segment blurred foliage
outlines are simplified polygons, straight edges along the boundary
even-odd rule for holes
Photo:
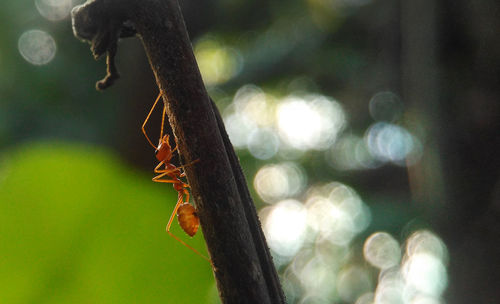
[[[214,283],[209,264],[166,234],[164,228],[176,199],[175,193],[170,189],[152,184],[147,176],[132,171],[104,150],[82,145],[45,142],[27,144],[2,153],[0,171],[0,221],[1,225],[0,244],[0,303],[156,303],[168,301],[174,303],[199,303],[213,300],[211,292]],[[201,234],[187,241],[196,248],[205,248]],[[184,234],[174,223],[173,232],[180,236]]]

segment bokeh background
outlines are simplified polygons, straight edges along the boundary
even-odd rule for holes
[[[292,1],[188,0],[180,1],[206,87],[223,114],[226,127],[241,160],[289,303],[400,303],[423,304],[460,303],[495,303],[499,301],[500,211],[500,104],[500,3],[495,0],[470,1],[404,0],[296,0]],[[93,61],[88,46],[73,37],[68,11],[82,1],[60,0],[1,1],[0,15],[0,303],[217,303],[217,293],[209,265],[163,232],[177,196],[168,185],[151,183],[154,154],[139,129],[158,91],[139,39],[121,40],[116,61],[122,78],[106,92],[96,92],[93,85],[106,74],[104,61]],[[157,138],[160,124],[159,111],[147,127],[151,135]],[[204,253],[202,233],[187,241]],[[182,235],[176,223],[173,232]]]

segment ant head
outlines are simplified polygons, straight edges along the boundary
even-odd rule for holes
[[[156,158],[160,161],[165,161],[163,160],[169,161],[172,156],[172,152],[171,147],[169,143],[169,135],[165,135],[160,140],[155,153],[156,153]]]

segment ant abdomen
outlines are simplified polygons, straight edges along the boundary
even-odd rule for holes
[[[191,237],[195,235],[198,229],[199,225],[199,219],[195,209],[190,203],[186,202],[179,206],[177,213],[178,220],[179,224],[184,231]]]

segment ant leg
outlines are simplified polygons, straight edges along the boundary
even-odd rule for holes
[[[175,171],[178,169],[167,170],[169,169],[163,170],[157,170],[155,167],[155,173],[161,173],[151,179],[156,182],[171,183],[179,183],[186,184],[181,181],[182,180],[176,179],[178,180],[170,179],[161,179],[170,173]]]
[[[187,164],[183,165],[182,165],[176,168],[185,168],[191,166],[200,161],[198,158],[197,160],[195,160]],[[181,176],[184,177],[185,175],[184,171],[182,174],[181,172]]]
[[[164,172],[160,171],[156,173],[162,173],[152,178],[152,180],[156,182],[167,183],[180,183],[185,188],[190,188],[189,184],[185,183],[184,182],[180,180],[166,179],[160,179],[162,178],[169,173],[170,173],[170,171]],[[182,173],[180,176],[183,177]]]
[[[168,174],[168,172],[166,172],[152,178],[152,181],[162,183],[183,184],[182,185],[182,187],[185,188],[189,188],[190,186],[180,180],[168,179],[162,179],[164,176]],[[174,188],[175,190],[175,187]]]
[[[181,180],[167,179],[164,180],[160,178],[162,178],[172,172],[169,170],[164,171],[160,170],[159,171],[155,171],[155,173],[160,173],[160,174],[152,178],[153,181],[160,182],[180,183],[182,183],[184,184]]]
[[[180,169],[176,167],[175,167],[168,169],[160,169],[160,168],[164,163],[164,161],[162,161],[154,168],[154,172],[157,173],[169,173],[174,172],[178,170]]]
[[[164,176],[170,173],[175,172],[178,170],[177,168],[175,169],[160,169],[154,170],[154,173],[158,173],[162,175],[163,176]]]
[[[160,133],[160,141],[163,138],[164,124],[166,112],[166,107],[164,103],[162,114],[161,130]]]
[[[145,120],[142,125],[142,131],[150,145],[155,149],[157,148],[151,141],[147,134],[145,130],[145,126],[149,119],[157,103],[160,99],[160,98],[163,94],[163,92],[161,90],[160,92],[148,114]],[[163,126],[162,127],[163,129]]]
[[[191,166],[200,161],[200,159],[197,159],[189,163],[179,166],[178,168],[183,168]]]
[[[154,182],[165,183],[170,183],[174,184],[179,182],[179,181],[164,179],[159,179],[162,177],[158,176],[157,176],[152,179]]]
[[[209,258],[202,254],[194,248],[183,241],[167,229],[167,233],[176,240],[188,248],[201,257],[206,260],[211,264],[212,264],[212,262]]]
[[[173,221],[175,215],[176,215],[179,208],[182,203],[183,199],[182,198],[182,194],[179,194],[179,199],[172,213],[166,228],[166,232],[175,239],[182,244],[194,252],[198,255],[206,260],[211,264],[212,264],[211,260],[202,254],[194,248],[186,243],[176,236],[171,232],[170,233],[170,228]]]
[[[153,180],[156,181],[161,178],[168,174],[176,171],[179,170],[179,177],[184,177],[186,176],[185,172],[180,173],[179,167],[180,168],[191,165],[199,161],[200,160],[197,160],[189,164],[182,166],[170,169],[159,169],[163,163],[164,162],[161,162],[155,167],[154,172],[159,174],[159,175],[154,177]],[[181,181],[184,185],[185,187],[189,187],[190,186]]]
[[[151,179],[156,182],[173,183],[181,183],[184,185],[186,185],[183,181],[177,178],[178,179],[175,179],[169,175],[169,174],[178,170],[178,168],[161,170],[160,169],[156,169],[162,164],[160,164],[155,168],[154,172],[159,174]],[[161,179],[166,176],[168,175],[170,177],[172,178],[170,179]],[[178,175],[181,176],[182,174]]]

